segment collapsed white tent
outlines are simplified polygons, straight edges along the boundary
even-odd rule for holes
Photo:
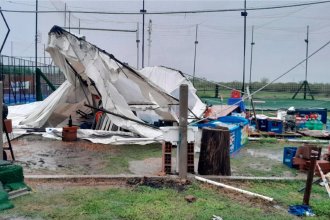
[[[159,129],[149,125],[146,121],[150,123],[156,119],[178,121],[178,91],[180,84],[184,83],[189,85],[189,100],[188,100],[191,116],[200,117],[205,110],[205,106],[195,94],[195,90],[191,83],[178,71],[163,67],[159,67],[145,68],[139,72],[118,60],[114,56],[84,40],[68,32],[57,26],[54,26],[49,33],[49,40],[47,50],[50,54],[55,64],[59,67],[66,77],[66,81],[53,93],[47,98],[39,104],[37,108],[20,122],[21,126],[37,128],[42,127],[58,106],[63,103],[70,103],[85,102],[94,107],[104,109],[107,113],[106,115],[108,122],[143,137],[151,138],[160,137],[162,133]],[[97,103],[94,97],[99,97],[102,101]],[[148,121],[148,115],[152,115]]]

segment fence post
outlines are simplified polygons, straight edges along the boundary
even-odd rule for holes
[[[179,102],[180,100],[179,106],[180,110],[179,125],[179,162],[178,160],[179,166],[179,177],[182,179],[187,179],[187,128],[188,108],[188,85],[184,84],[183,83],[180,87],[180,97]]]

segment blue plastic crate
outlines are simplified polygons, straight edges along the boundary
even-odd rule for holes
[[[267,131],[272,132],[274,132],[280,134],[283,132],[283,122],[279,120],[275,120],[269,119],[267,121]]]
[[[258,119],[257,117],[258,126],[260,131],[266,131],[267,133],[268,129],[268,123],[267,119]]]
[[[293,168],[293,159],[295,156],[297,149],[297,147],[284,147],[283,160],[283,164],[284,164],[290,167],[291,168]]]

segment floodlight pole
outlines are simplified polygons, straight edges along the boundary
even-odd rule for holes
[[[249,81],[249,85],[251,88],[251,84],[252,68],[253,52],[253,46],[255,45],[254,38],[254,26],[252,26],[252,36],[251,45],[251,49],[250,64],[250,72]]]
[[[36,77],[38,64],[37,65],[38,59],[37,61],[38,41],[38,0],[36,0],[36,6],[35,23],[35,76],[33,77]],[[36,89],[35,86],[33,88],[35,93],[36,99],[37,99]],[[40,101],[40,100],[36,100],[39,101]]]
[[[295,99],[296,96],[300,91],[303,87],[304,99],[306,99],[306,95],[308,91],[310,96],[311,96],[312,100],[314,100],[314,98],[312,94],[307,80],[308,64],[308,57],[309,39],[309,26],[307,26],[307,36],[305,40],[304,40],[306,44],[306,51],[305,68],[305,79],[293,96],[292,99]]]
[[[139,13],[142,13],[143,20],[142,31],[142,68],[144,68],[144,36],[145,20],[145,14],[147,11],[145,9],[145,1],[143,0],[143,9],[139,11],[141,12]]]
[[[151,50],[151,45],[152,39],[151,41],[152,26],[152,21],[153,20],[149,19],[148,34],[148,40],[147,38],[148,42],[148,66],[150,66]]]
[[[193,72],[193,85],[195,85],[195,75],[196,59],[197,46],[198,42],[197,38],[198,32],[198,23],[196,26],[196,31],[195,40],[194,44],[195,44],[194,61]]]
[[[140,44],[139,35],[139,24],[137,21],[137,27],[136,36],[137,50],[137,70],[139,70],[139,42]]]
[[[243,74],[242,89],[242,93],[246,92],[245,91],[245,63],[246,47],[246,18],[248,13],[246,11],[246,0],[244,0],[244,10],[245,11],[241,12],[241,16],[244,16],[244,41],[243,58]]]
[[[305,82],[308,82],[307,81],[308,64],[308,57],[309,41],[309,26],[307,26],[307,30],[305,42],[306,42],[306,59],[305,64],[306,62],[305,67]],[[306,83],[305,84],[304,87],[304,99],[306,99]]]

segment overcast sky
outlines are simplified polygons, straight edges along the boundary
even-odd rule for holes
[[[198,39],[196,63],[196,76],[220,82],[227,81],[242,81],[243,63],[243,17],[238,12],[164,15],[145,15],[145,66],[163,65],[177,69],[189,74],[193,74],[195,30],[198,23]],[[249,81],[251,44],[251,29],[254,24],[254,39],[252,77],[252,81],[260,81],[263,77],[271,80],[285,72],[305,58],[306,48],[306,26],[310,25],[309,50],[311,54],[330,40],[330,3],[323,4],[281,9],[249,11],[247,19],[246,76],[246,81]],[[34,56],[35,14],[3,12],[11,29],[10,34],[2,54],[18,56]],[[136,33],[130,33],[91,31],[81,31],[87,40],[133,66],[137,65],[137,56]],[[67,1],[39,0],[39,10],[56,10],[63,11],[66,2],[67,10],[78,11],[137,12],[142,8],[142,0],[120,1]],[[81,27],[88,28],[101,28],[135,30],[138,22],[140,27],[139,37],[142,38],[142,15],[112,15],[80,14],[70,13],[70,27],[78,27],[79,19]],[[244,0],[219,1],[205,1],[201,0],[187,1],[167,1],[145,0],[145,7],[148,12],[215,9],[222,9],[243,8]],[[308,82],[330,82],[330,45],[323,49],[309,60],[308,67]],[[38,29],[41,35],[41,41],[38,45],[38,56],[43,56],[43,45],[47,43],[48,33],[53,25],[64,26],[66,16],[62,13],[39,14]],[[35,1],[0,0],[1,9],[22,10],[35,10]],[[311,1],[282,1],[278,0],[256,1],[247,0],[247,7],[263,7],[307,2]],[[285,76],[279,81],[301,82],[305,76],[305,63]],[[150,60],[148,60],[148,24],[150,18],[152,22]],[[4,22],[0,21],[1,28],[0,39],[4,38],[5,33]],[[69,13],[67,13],[66,24],[69,24]],[[140,68],[141,66],[141,50],[140,52]],[[71,31],[77,33],[78,29]]]

